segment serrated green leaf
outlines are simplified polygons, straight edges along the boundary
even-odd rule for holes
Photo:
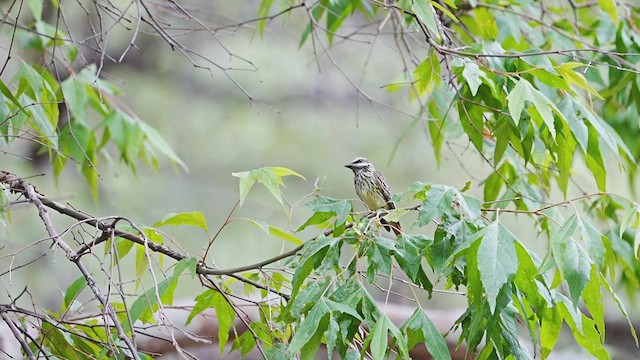
[[[305,203],[305,207],[309,207],[316,213],[295,232],[300,231],[310,225],[314,225],[321,224],[333,217],[336,216],[335,227],[333,234],[335,236],[339,236],[345,231],[345,224],[349,215],[353,208],[351,203],[349,200],[321,197]]]
[[[477,255],[479,260],[478,265],[483,286],[486,292],[492,315],[496,308],[497,297],[503,286],[515,276],[518,266],[517,256],[514,244],[518,239],[503,225],[496,221],[491,224],[482,230],[482,240],[479,246]]]
[[[604,301],[604,296],[602,292],[599,273],[594,265],[591,270],[591,273],[589,281],[584,288],[582,295],[582,298],[589,312],[591,318],[594,322],[597,329],[601,336],[601,342],[605,342]]]
[[[551,307],[543,309],[540,329],[540,342],[542,359],[546,359],[556,345],[560,332],[562,324],[562,317],[558,311],[555,308]]]
[[[421,227],[427,224],[431,221],[441,218],[446,212],[451,210],[451,206],[454,195],[451,188],[449,187],[438,185],[434,185],[429,187],[426,193],[426,198],[420,207],[418,218],[414,224],[414,227]]]
[[[207,224],[204,215],[200,210],[195,212],[179,213],[172,213],[168,214],[161,220],[155,223],[152,227],[173,226],[187,225],[192,226],[198,227],[202,229],[206,232],[208,232]]]
[[[582,248],[577,243],[572,236],[578,224],[577,215],[573,215],[565,222],[560,230],[553,234],[550,241],[553,254],[559,269],[567,282],[571,299],[574,305],[576,305],[586,285],[590,278],[590,272],[591,262],[588,256]]]
[[[608,241],[605,236],[601,233],[591,224],[578,217],[577,219],[578,227],[583,238],[587,244],[587,251],[590,257],[598,269],[602,269],[605,264],[606,249],[604,241]]]

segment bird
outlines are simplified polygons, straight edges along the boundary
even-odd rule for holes
[[[354,174],[355,191],[358,196],[372,212],[382,209],[387,210],[395,209],[395,205],[391,200],[391,192],[388,183],[382,174],[378,172],[370,161],[362,157],[358,157],[344,166],[352,170]],[[397,237],[402,231],[399,222],[388,222],[382,219],[385,230],[392,230]]]

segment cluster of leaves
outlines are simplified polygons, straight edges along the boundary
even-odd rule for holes
[[[259,339],[275,358],[293,358],[299,353],[304,358],[312,358],[320,345],[325,344],[330,353],[335,349],[342,358],[357,358],[367,351],[373,359],[383,359],[395,355],[405,359],[415,343],[424,342],[434,358],[449,358],[446,342],[417,302],[415,313],[403,324],[397,327],[381,310],[367,288],[379,278],[407,278],[430,296],[434,286],[424,266],[446,287],[465,288],[468,301],[467,311],[457,320],[452,329],[461,328],[459,343],[463,343],[480,358],[504,358],[512,355],[519,359],[533,358],[518,328],[524,326],[535,352],[546,358],[554,348],[563,324],[567,324],[577,342],[597,359],[610,358],[604,343],[604,296],[608,293],[628,319],[625,307],[614,290],[610,279],[615,279],[619,265],[627,271],[632,264],[627,263],[640,241],[628,242],[613,233],[604,235],[578,212],[565,219],[555,206],[534,212],[549,241],[549,251],[542,259],[504,225],[497,215],[501,209],[487,207],[478,199],[452,187],[436,184],[416,183],[395,198],[413,194],[412,198],[421,202],[415,228],[425,227],[433,222],[438,224],[432,237],[404,232],[395,242],[379,235],[380,229],[370,217],[354,218],[344,211],[345,200],[319,198],[306,204],[315,212],[302,228],[311,225],[334,230],[330,235],[323,235],[305,244],[296,257],[286,265],[294,270],[292,278],[254,276],[272,289],[290,288],[290,298],[264,307],[270,317],[252,326],[271,329],[268,333],[260,332]],[[246,333],[234,341],[234,348],[245,354],[253,348],[257,339]],[[636,204],[631,202],[626,205],[628,221],[623,225],[638,228]],[[619,203],[607,195],[598,195],[592,206]],[[640,278],[636,269],[627,274],[634,283]],[[356,222],[345,230],[345,217]],[[492,220],[481,214],[494,211],[496,215]],[[394,261],[405,275],[399,275],[393,268]],[[391,211],[389,220],[398,220],[398,214]],[[205,297],[211,307],[213,299]],[[407,211],[399,209],[400,217]]]
[[[17,140],[29,140],[36,144],[40,153],[47,153],[52,160],[54,174],[57,178],[70,160],[78,166],[96,200],[98,193],[98,164],[101,158],[112,162],[113,152],[108,145],[116,145],[117,157],[135,172],[140,160],[157,169],[158,165],[158,154],[181,166],[187,167],[156,130],[133,114],[117,106],[116,97],[122,93],[115,85],[98,77],[96,64],[92,64],[70,74],[65,80],[59,81],[54,76],[59,74],[55,57],[48,68],[23,61],[9,83],[0,80],[0,145],[13,143]],[[42,19],[42,1],[28,1],[34,20],[32,26],[35,31],[17,31],[16,35],[23,43],[25,48],[40,52],[43,58],[57,54],[63,59],[69,70],[77,59],[78,47],[61,29],[53,27]]]

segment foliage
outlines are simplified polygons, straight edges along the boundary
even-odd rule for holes
[[[345,358],[408,358],[415,345],[422,342],[435,359],[451,358],[447,345],[450,333],[442,334],[424,310],[433,291],[449,290],[465,296],[468,308],[450,327],[461,335],[453,341],[480,359],[549,357],[565,323],[578,344],[596,358],[607,359],[604,298],[611,298],[624,318],[630,318],[617,292],[621,284],[631,294],[640,287],[640,204],[608,190],[607,175],[617,166],[633,180],[640,147],[637,118],[640,109],[639,48],[640,9],[622,2],[437,1],[401,0],[392,3],[361,0],[280,1],[262,0],[257,11],[257,31],[262,33],[270,20],[303,8],[306,21],[299,44],[336,45],[336,39],[350,39],[343,27],[351,21],[367,21],[371,28],[391,30],[406,68],[387,89],[408,97],[420,106],[410,127],[425,125],[439,162],[447,143],[469,142],[490,172],[482,184],[482,199],[449,185],[418,182],[394,196],[401,208],[376,216],[354,212],[351,201],[318,195],[304,205],[312,213],[303,224],[290,224],[299,231],[316,232],[310,240],[258,220],[248,220],[266,233],[297,246],[272,259],[234,269],[219,269],[212,265],[209,250],[217,237],[233,219],[233,212],[213,236],[202,212],[172,213],[148,228],[121,217],[94,218],[38,194],[29,182],[6,171],[0,174],[2,209],[0,220],[5,225],[13,201],[21,197],[36,207],[49,237],[79,272],[79,277],[65,290],[60,310],[26,309],[13,304],[0,305],[0,314],[13,330],[27,357],[93,358],[152,358],[133,341],[150,326],[174,334],[176,327],[166,317],[180,283],[194,283],[197,276],[203,290],[194,300],[186,324],[214,309],[221,355],[230,341],[233,350],[245,356],[255,348],[268,359],[313,358],[321,345]],[[98,66],[86,64],[74,71],[79,49],[71,34],[42,19],[43,2],[27,1],[33,20],[25,26],[16,18],[10,35],[51,61],[49,66],[23,61],[10,82],[0,82],[0,129],[3,145],[28,140],[49,156],[56,178],[70,159],[76,165],[97,199],[98,166],[114,157],[136,171],[139,159],[158,169],[158,153],[175,164],[186,167],[157,131],[115,102],[120,91],[100,75]],[[246,202],[254,184],[263,184],[290,216],[290,209],[282,194],[283,176],[305,177],[284,167],[266,167],[239,173],[239,206]],[[167,245],[169,238],[160,228],[167,226],[193,226],[204,232],[209,245],[198,259]],[[414,312],[402,325],[393,322],[383,308],[394,295],[391,283],[403,283],[412,294]],[[48,216],[50,210],[79,221],[71,227],[83,229],[77,244],[70,242]],[[166,42],[190,59],[194,52],[180,43],[147,12],[143,21]],[[416,221],[394,240],[380,228],[381,219],[406,222],[414,212]],[[527,239],[517,236],[503,219],[516,215],[528,217],[533,224]],[[575,184],[575,167],[584,166],[593,178],[593,185]],[[101,311],[69,321],[67,314],[94,306]],[[132,260],[136,274],[121,274],[119,265]],[[37,320],[38,334],[25,336],[30,321]],[[242,306],[255,307],[257,315],[249,320]],[[532,249],[533,241],[548,245],[541,254]],[[89,259],[100,262],[101,270],[87,270]],[[92,271],[102,271],[109,281],[101,283]],[[66,78],[60,75],[60,63],[71,70]],[[376,289],[382,290],[386,303],[377,302]],[[173,1],[183,16],[193,16]],[[183,348],[168,339],[185,358]],[[63,12],[55,1],[47,4]],[[240,334],[238,322],[247,329]],[[244,284],[244,294],[235,284]]]

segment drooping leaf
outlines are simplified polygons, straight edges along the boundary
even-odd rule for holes
[[[447,345],[443,336],[431,320],[421,308],[417,308],[414,312],[405,322],[400,329],[408,337],[408,348],[411,349],[419,342],[424,342],[428,351],[434,359],[444,360],[451,359],[451,355]]]
[[[413,0],[411,2],[411,8],[419,20],[421,22],[428,28],[432,36],[433,36],[437,39],[441,38],[436,21],[437,16],[435,10],[432,5],[431,1]]]
[[[590,278],[590,272],[591,262],[588,256],[582,248],[573,238],[573,234],[578,224],[577,215],[573,215],[565,222],[560,230],[553,234],[550,241],[553,254],[559,269],[567,282],[571,299],[574,305],[576,305],[581,295],[583,290]]]
[[[518,239],[503,225],[497,221],[491,224],[482,230],[482,240],[478,249],[478,266],[483,286],[486,292],[491,312],[495,312],[497,298],[499,293],[504,285],[512,279],[516,272],[518,267],[517,255],[514,244]]]

